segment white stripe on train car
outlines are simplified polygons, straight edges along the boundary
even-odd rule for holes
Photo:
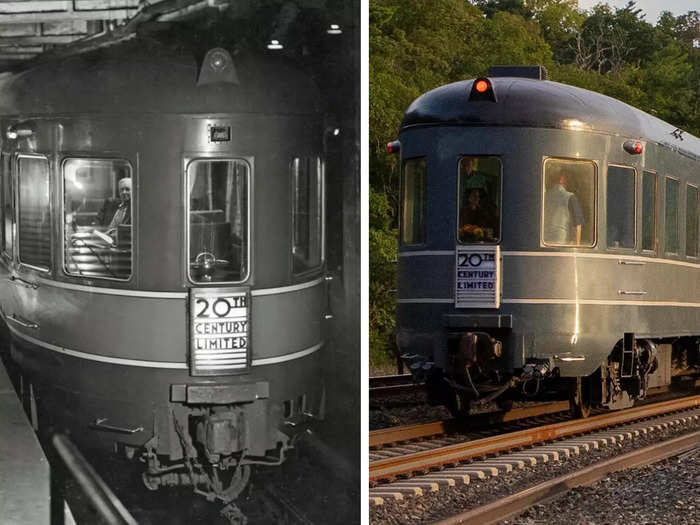
[[[22,333],[15,328],[8,325],[8,327],[14,335],[26,341],[46,349],[74,357],[89,360],[119,365],[167,369],[189,369],[188,363],[139,360],[111,357],[77,351],[48,343]],[[252,359],[251,366],[259,366],[284,362],[300,358],[312,354],[321,348],[324,344],[323,340],[322,342],[309,348],[296,352],[268,358],[256,359]]]
[[[700,308],[700,303],[688,302],[664,301],[638,301],[632,300],[628,301],[610,300],[582,299],[531,298],[525,298],[511,299],[505,298],[501,300],[501,304],[527,304],[558,305],[597,305],[620,306],[643,306]],[[396,300],[401,304],[421,304],[454,303],[454,299],[448,298],[406,298]]]
[[[189,296],[187,292],[160,292],[137,290],[132,290],[117,288],[97,287],[56,281],[39,277],[36,282],[46,286],[64,289],[98,294],[145,298],[168,299],[185,299]],[[299,284],[281,287],[258,289],[251,290],[251,295],[255,296],[274,295],[292,292],[316,286],[324,281],[324,276],[314,280]]]
[[[623,261],[632,261],[653,264],[664,264],[688,267],[693,268],[700,268],[700,263],[667,259],[650,256],[647,257],[629,254],[620,253],[616,254],[610,253],[563,252],[559,251],[504,251],[500,253],[505,257],[552,257],[575,258],[602,259],[615,259]],[[455,250],[424,250],[422,251],[408,251],[398,253],[399,257],[430,256],[454,256]]]

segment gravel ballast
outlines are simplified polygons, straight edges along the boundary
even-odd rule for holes
[[[442,489],[438,492],[399,501],[388,499],[383,505],[370,508],[370,521],[373,525],[387,524],[430,523],[461,513],[473,507],[482,505],[542,482],[608,458],[615,456],[673,437],[700,430],[700,422],[696,420],[619,442],[557,462],[550,462],[479,481],[474,481],[468,485]],[[574,510],[563,512],[557,504],[553,509],[551,516],[541,517],[534,515],[524,517],[516,523],[575,523],[596,524],[621,522],[614,513],[616,508],[608,505],[597,509],[596,517],[585,521],[579,521]],[[639,495],[637,505],[643,504],[650,508],[665,504],[660,500],[655,503],[653,493],[659,489],[658,485],[649,485],[647,495]],[[682,513],[685,520],[673,524],[700,523],[697,517],[689,514],[687,508]],[[625,523],[668,523],[665,519],[660,522],[651,517],[647,521],[631,519]],[[688,494],[693,489],[696,493],[694,499],[700,500],[698,484],[686,486]],[[698,505],[694,504],[693,512],[697,512]],[[624,498],[620,498],[617,504],[621,505]],[[676,499],[687,502],[682,496]],[[546,512],[547,505],[541,511]],[[548,518],[561,520],[556,522]],[[605,514],[610,509],[610,516]]]
[[[685,457],[675,457],[647,466],[614,473],[590,487],[579,487],[570,491],[565,495],[545,505],[536,505],[519,517],[503,522],[510,525],[561,524],[571,525],[576,524],[586,525],[604,523],[639,524],[662,524],[687,525],[700,523],[700,448],[696,448],[693,455]]]

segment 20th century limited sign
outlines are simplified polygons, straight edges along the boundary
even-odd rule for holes
[[[458,246],[456,250],[455,279],[455,308],[498,308],[500,304],[500,283],[501,279],[500,246]]]
[[[250,297],[247,291],[237,292],[212,289],[190,289],[190,315],[191,319],[190,330],[190,367],[193,374],[202,375],[237,373],[249,366],[249,305]]]

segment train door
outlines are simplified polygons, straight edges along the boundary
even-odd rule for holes
[[[192,158],[185,159],[187,278],[190,283],[190,371],[192,375],[227,375],[247,372],[251,366],[250,329],[251,296],[248,281],[251,275],[250,222],[250,208],[253,158]]]
[[[14,222],[13,229],[12,257],[8,257],[7,296],[8,305],[5,311],[6,319],[14,335],[26,341],[40,338],[39,312],[46,307],[39,299],[38,290],[40,286],[39,279],[50,274],[52,263],[51,233],[52,233],[49,160],[45,155],[20,153],[15,155],[11,162],[12,170],[12,188],[7,189],[12,192],[14,205],[13,216]],[[6,236],[11,228],[6,227]]]

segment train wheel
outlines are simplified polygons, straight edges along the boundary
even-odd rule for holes
[[[570,408],[573,418],[586,418],[590,416],[591,410],[591,394],[590,383],[587,378],[577,377],[575,386],[570,395]]]

